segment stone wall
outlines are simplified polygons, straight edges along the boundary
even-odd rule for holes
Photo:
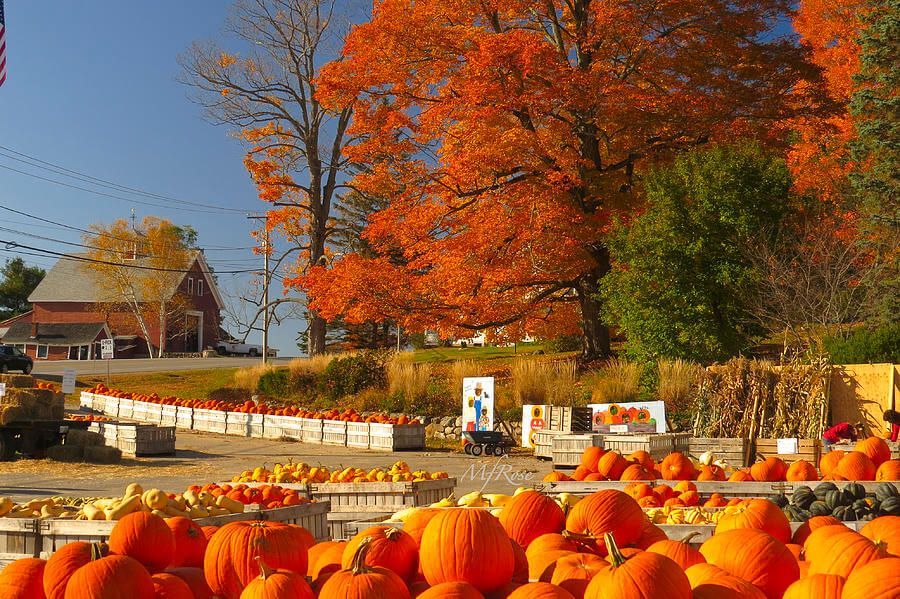
[[[423,418],[422,420],[426,425],[426,437],[432,438],[452,440],[460,440],[462,431],[462,420],[461,416],[447,416],[445,417]],[[516,442],[520,442],[522,430],[521,422],[510,423],[515,436]],[[495,423],[495,430],[501,430],[499,423]]]

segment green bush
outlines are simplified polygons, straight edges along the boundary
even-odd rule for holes
[[[546,340],[543,345],[548,353],[560,353],[581,351],[584,347],[581,335],[564,335],[555,338]]]
[[[325,369],[319,380],[320,391],[329,398],[335,400],[348,395],[356,394],[365,389],[376,387],[383,387],[386,383],[385,361],[390,352],[370,351],[356,354],[332,360]]]
[[[275,398],[284,398],[292,393],[289,373],[287,369],[273,369],[260,376],[256,391],[263,395]]]
[[[872,329],[859,329],[846,338],[832,337],[825,340],[825,347],[833,362],[837,364],[886,363],[895,363],[900,362],[900,321],[888,325]]]

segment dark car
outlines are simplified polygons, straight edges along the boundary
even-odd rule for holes
[[[25,374],[30,374],[33,367],[33,360],[16,347],[9,345],[0,345],[0,372],[6,373],[11,370],[20,370]]]

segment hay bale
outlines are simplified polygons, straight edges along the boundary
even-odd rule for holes
[[[85,448],[83,447],[72,445],[56,445],[47,449],[47,457],[52,460],[62,462],[78,462],[83,461],[84,458]]]
[[[6,425],[16,421],[26,419],[26,415],[24,410],[17,406],[0,406],[0,425]]]
[[[50,407],[50,419],[55,420],[63,420],[65,417],[65,405],[55,405]]]
[[[0,374],[0,382],[6,383],[7,389],[12,388],[30,388],[34,387],[34,377],[30,375],[18,374]]]
[[[83,448],[102,446],[104,445],[104,438],[97,433],[76,429],[70,429],[66,436],[66,445],[78,446]]]
[[[120,462],[122,458],[122,452],[117,448],[105,446],[90,446],[84,448],[84,458],[87,462],[99,464],[115,464]]]

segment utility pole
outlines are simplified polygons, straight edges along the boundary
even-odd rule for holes
[[[267,224],[268,219],[268,215],[247,215],[248,220],[260,220],[264,221],[264,232],[263,241],[264,259],[263,302],[263,336],[262,345],[263,363],[266,364],[268,360],[268,332],[270,324],[269,303],[269,285],[270,281],[269,260],[270,249],[269,244],[269,232]]]

